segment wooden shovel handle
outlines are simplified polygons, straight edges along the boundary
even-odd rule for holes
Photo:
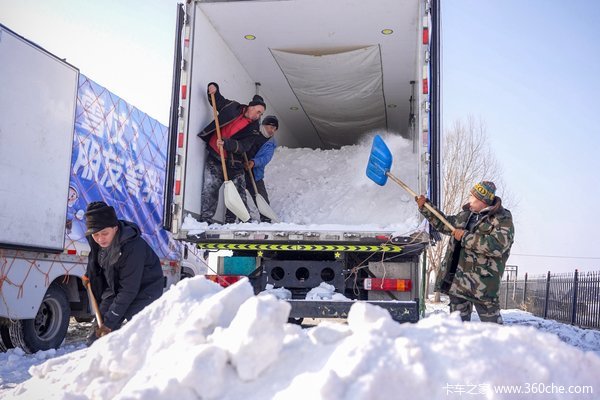
[[[216,102],[215,98],[214,93],[210,93],[212,105],[214,118],[216,130],[218,140],[221,140],[221,136],[220,125],[218,119],[218,115],[216,106]],[[220,157],[222,165],[224,180],[228,182],[228,176],[225,161],[223,150],[223,146],[218,146],[219,148]]]
[[[92,291],[91,286],[89,279],[84,279],[84,284],[86,287],[88,297],[92,306],[92,308],[95,314],[96,320],[98,324],[98,328],[103,326],[103,320],[96,300]]]
[[[258,192],[255,180],[254,181],[254,176],[250,167],[248,170],[251,179],[255,194],[258,194]],[[248,160],[246,152],[243,153],[244,159],[246,164],[248,164]]]
[[[430,211],[445,225],[454,233],[455,227],[449,223],[445,217],[441,214],[428,202],[423,205]],[[416,192],[415,192],[403,182],[389,172],[386,172],[386,175],[412,195],[414,197],[418,196]]]

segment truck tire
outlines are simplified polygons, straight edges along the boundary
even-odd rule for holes
[[[193,272],[191,271],[186,268],[181,270],[180,281],[184,279],[191,278],[195,276]]]
[[[69,325],[70,309],[68,300],[65,292],[60,286],[52,284],[48,288],[35,318],[33,319],[18,320],[11,323],[9,330],[12,343],[15,347],[19,347],[28,353],[32,353],[42,350],[47,350],[51,348],[58,348],[64,339]]]
[[[14,348],[14,347],[10,338],[9,330],[9,326],[7,325],[0,324],[0,352],[4,352],[10,349]]]

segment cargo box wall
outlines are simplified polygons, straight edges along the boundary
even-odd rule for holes
[[[213,81],[219,83],[223,95],[227,98],[246,104],[256,92],[255,82],[227,45],[200,8],[195,8],[192,17],[193,37],[191,45],[191,58],[198,61],[189,64],[190,82],[189,96],[186,163],[185,167],[184,210],[197,214],[201,213],[200,209],[205,151],[205,142],[196,136],[213,118],[213,112],[207,98],[206,92],[207,84]],[[268,98],[264,98],[267,104],[267,112],[272,112],[273,107]],[[285,129],[284,123],[280,129]]]
[[[0,243],[16,247],[62,250],[64,240],[69,170],[78,81],[78,70],[6,28],[0,24],[0,104],[0,227]]]

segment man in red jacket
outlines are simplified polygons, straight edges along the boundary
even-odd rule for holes
[[[217,139],[215,120],[208,125],[197,135],[207,143],[207,155],[204,170],[204,175],[200,220],[211,223],[216,210],[219,190],[224,181],[224,177],[220,160],[220,146],[223,150],[229,179],[234,183],[243,201],[246,202],[246,185],[244,175],[244,161],[243,154],[250,149],[255,139],[254,131],[259,129],[259,120],[266,108],[263,98],[256,94],[250,103],[246,105],[227,99],[222,96],[216,83],[212,82],[208,85],[207,92],[210,104],[212,93],[215,97],[222,140]],[[226,216],[226,223],[235,223],[235,215],[228,210]]]

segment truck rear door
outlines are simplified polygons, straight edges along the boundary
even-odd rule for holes
[[[182,64],[183,40],[183,29],[186,24],[189,28],[189,22],[182,4],[177,4],[174,59],[173,68],[173,79],[169,127],[169,135],[167,159],[167,173],[165,181],[163,221],[163,227],[173,233],[177,233],[182,222],[183,210],[181,206],[182,200],[182,170],[181,161],[184,149],[185,137],[183,130],[183,109],[180,105],[180,101],[187,99],[187,87],[185,83],[187,75],[187,65]],[[185,42],[185,48],[189,48],[189,42]],[[182,75],[184,87],[182,89]]]

